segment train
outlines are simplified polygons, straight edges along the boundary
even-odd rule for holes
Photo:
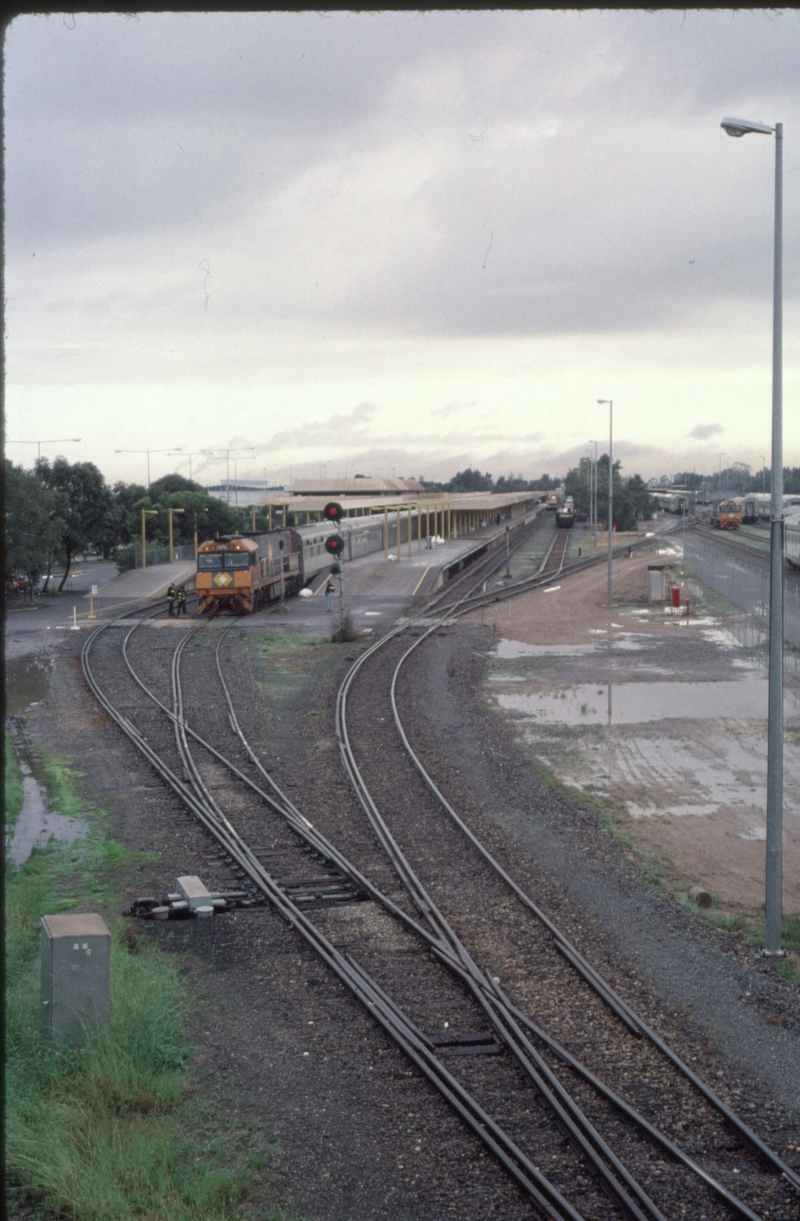
[[[667,512],[682,516],[693,512],[693,506],[696,501],[692,492],[679,492],[669,491],[667,492],[651,493],[651,497],[657,507]]]
[[[796,505],[793,511],[785,515],[784,536],[784,551],[787,562],[794,567],[800,568],[800,509]]]
[[[205,542],[198,548],[196,582],[199,614],[246,614],[282,597],[292,597],[337,560],[325,550],[325,540],[337,531],[328,521],[259,533],[224,536]],[[351,560],[384,548],[384,520],[382,514],[345,519],[341,524],[344,543],[343,559]],[[390,545],[396,530],[395,523],[390,523]]]
[[[742,523],[742,506],[739,499],[721,500],[713,512],[710,520],[712,527],[732,531],[739,529]]]
[[[559,506],[556,511],[556,526],[559,528],[572,528],[575,520],[575,508],[573,498],[568,496],[563,505]]]
[[[558,511],[562,503],[562,496],[560,492],[553,492],[548,495],[546,501],[546,511]]]

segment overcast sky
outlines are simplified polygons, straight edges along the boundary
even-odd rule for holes
[[[198,451],[231,448],[231,474],[275,478],[346,473],[446,477],[468,464],[499,474],[563,473],[597,439],[607,449],[608,410],[595,400],[613,398],[615,447],[626,474],[654,475],[745,462],[758,470],[770,450],[774,137],[728,138],[718,124],[727,114],[785,125],[784,373],[785,461],[800,465],[800,11],[708,12],[170,13],[20,16],[6,29],[6,453],[30,466],[37,447],[10,442],[80,437],[80,444],[45,444],[42,453],[96,462],[109,479],[145,481],[146,458],[113,450],[182,447],[183,455],[151,454],[152,478],[174,468],[209,481],[225,474],[225,463]]]

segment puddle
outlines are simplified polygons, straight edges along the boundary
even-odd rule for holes
[[[602,632],[603,639],[597,639],[585,644],[563,645],[532,645],[517,641],[500,639],[492,656],[503,659],[515,659],[525,656],[579,656],[596,654],[609,648],[607,633]],[[652,646],[651,637],[626,634],[612,638],[611,651],[639,651]]]
[[[6,716],[21,715],[29,708],[41,702],[47,696],[47,683],[52,664],[46,654],[26,654],[26,655],[7,661],[5,675]]]
[[[51,811],[48,807],[45,795],[25,758],[17,756],[22,774],[23,804],[10,842],[6,847],[6,857],[18,868],[27,861],[34,849],[44,847],[53,838],[64,843],[71,843],[87,834],[89,829],[87,822]]]
[[[637,724],[670,719],[688,720],[709,719],[766,720],[768,683],[764,678],[750,678],[740,681],[688,682],[670,681],[575,685],[525,694],[497,694],[500,707],[527,714],[542,723],[569,725],[612,725]],[[787,691],[785,702],[786,712],[795,711],[797,698]]]

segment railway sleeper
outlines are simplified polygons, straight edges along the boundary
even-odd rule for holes
[[[489,1032],[480,1032],[453,1038],[435,1038],[431,1040],[434,1047],[440,1055],[461,1055],[500,1054],[504,1050],[503,1045],[495,1041],[494,1037]]]

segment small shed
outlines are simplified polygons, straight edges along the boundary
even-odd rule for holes
[[[648,564],[647,574],[648,600],[651,603],[665,602],[667,598],[667,591],[668,587],[667,576],[674,568],[674,561],[660,561]]]

